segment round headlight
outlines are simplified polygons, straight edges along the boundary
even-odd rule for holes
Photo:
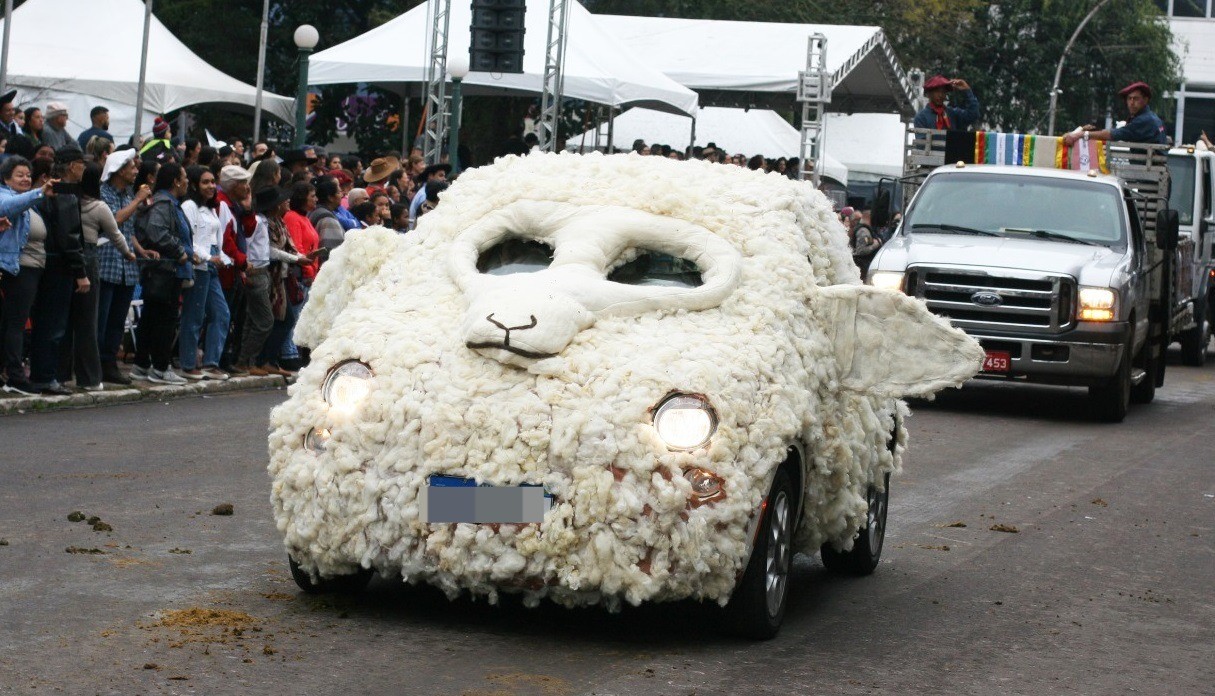
[[[366,364],[356,361],[346,361],[331,369],[322,387],[322,396],[334,412],[349,413],[358,407],[370,392],[373,373]]]
[[[659,407],[654,417],[654,425],[659,435],[669,448],[684,450],[696,449],[706,444],[714,433],[717,425],[716,415],[706,399],[697,395],[675,394],[666,399]]]
[[[322,453],[326,451],[328,443],[331,438],[331,431],[325,428],[313,428],[306,434],[304,442],[306,448],[315,453]]]

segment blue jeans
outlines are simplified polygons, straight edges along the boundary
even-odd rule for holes
[[[180,334],[178,339],[180,365],[183,370],[193,370],[198,368],[197,351],[201,333],[205,325],[202,367],[218,367],[229,326],[229,312],[216,269],[208,263],[208,270],[194,270],[194,285],[184,291]]]
[[[299,358],[299,350],[293,340],[294,329],[304,305],[307,301],[310,291],[310,287],[302,284],[300,286],[303,293],[303,299],[297,304],[289,304],[286,310],[287,335],[285,337],[281,347],[281,359],[295,359]]]

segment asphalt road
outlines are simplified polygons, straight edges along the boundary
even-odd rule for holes
[[[133,694],[600,694],[1196,694],[1215,693],[1215,484],[1211,452],[1215,405],[1215,366],[1199,369],[1173,365],[1155,404],[1136,408],[1121,426],[1091,422],[1082,390],[980,385],[913,408],[911,454],[904,474],[894,480],[886,552],[876,575],[861,580],[832,577],[815,558],[798,558],[786,624],[778,639],[757,645],[719,636],[712,614],[693,604],[645,606],[613,615],[598,611],[447,600],[434,591],[379,579],[356,598],[313,598],[295,590],[270,513],[264,461],[267,410],[284,396],[278,391],[0,418],[0,547],[0,693]],[[67,519],[75,511],[100,518],[112,531]],[[210,514],[223,502],[234,506],[230,517]]]

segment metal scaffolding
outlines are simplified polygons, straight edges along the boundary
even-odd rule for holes
[[[816,33],[808,38],[806,70],[799,75],[797,99],[802,105],[801,136],[799,179],[810,178],[816,189],[820,184],[823,168],[822,156],[824,152],[823,117],[827,104],[831,101],[831,79],[826,70],[826,57],[827,39],[825,35]]]
[[[427,87],[424,104],[426,119],[424,134],[424,158],[428,164],[436,164],[441,161],[443,146],[446,141],[450,111],[449,98],[446,93],[447,54],[451,0],[429,0],[428,14],[432,20],[432,30],[429,44],[430,50],[430,58],[426,74]]]
[[[550,0],[548,23],[548,33],[545,64],[541,100],[541,111],[538,132],[539,144],[542,150],[549,152],[555,151],[563,88],[564,54],[568,16],[568,4],[574,0]]]

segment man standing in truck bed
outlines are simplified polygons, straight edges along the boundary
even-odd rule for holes
[[[962,79],[948,79],[941,75],[935,75],[924,84],[924,93],[930,102],[917,113],[914,119],[914,127],[918,128],[965,131],[979,120],[979,102],[967,82]],[[946,105],[948,93],[957,89],[965,104],[960,108]]]
[[[1083,132],[1079,134],[1073,132],[1064,135],[1064,143],[1069,147],[1077,140],[1082,138],[1086,140],[1117,141],[1157,144],[1168,144],[1163,122],[1151,109],[1149,105],[1152,94],[1150,86],[1143,82],[1135,82],[1121,90],[1119,94],[1125,101],[1129,114],[1128,118],[1123,126],[1112,130],[1098,130],[1091,124],[1083,126]]]

